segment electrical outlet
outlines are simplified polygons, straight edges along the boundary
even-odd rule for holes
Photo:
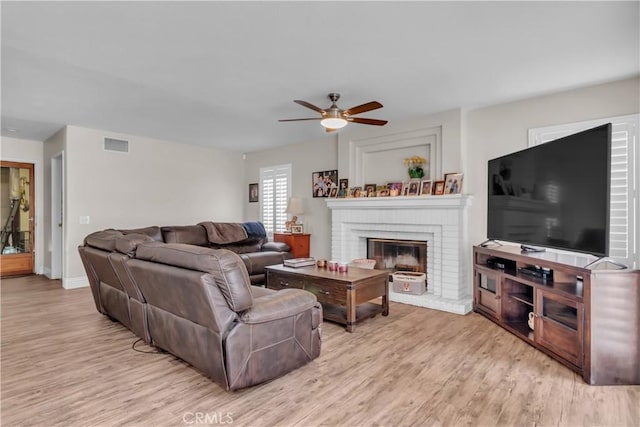
[[[90,224],[90,216],[80,216],[79,221],[80,224],[83,225]]]

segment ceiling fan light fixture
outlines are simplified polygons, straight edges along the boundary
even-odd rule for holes
[[[345,119],[341,118],[325,118],[320,121],[321,125],[325,127],[325,128],[334,129],[338,129],[342,128],[346,126],[348,122]]]
[[[278,120],[281,122],[305,121],[312,120],[320,120],[321,125],[326,128],[327,133],[343,128],[350,122],[369,125],[383,126],[388,122],[385,120],[374,119],[368,118],[354,117],[352,116],[384,107],[380,102],[373,101],[344,110],[339,108],[336,104],[341,95],[337,93],[330,93],[328,96],[332,103],[330,107],[326,109],[320,108],[308,102],[301,100],[294,100],[295,103],[319,113],[321,117],[312,118],[284,119]]]

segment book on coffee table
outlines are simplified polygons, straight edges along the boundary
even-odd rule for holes
[[[295,267],[293,268],[299,267],[315,265],[316,260],[312,257],[308,257],[310,258],[299,258],[289,259],[284,261],[284,265],[288,267]]]

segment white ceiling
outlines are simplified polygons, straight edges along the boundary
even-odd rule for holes
[[[2,135],[43,141],[65,124],[69,124],[179,142],[213,146],[247,152],[273,146],[330,138],[318,122],[277,123],[282,118],[314,117],[315,113],[291,101],[298,98],[328,108],[327,92],[341,92],[342,109],[377,99],[385,107],[359,116],[393,121],[461,107],[472,108],[639,75],[640,71],[640,2],[192,2],[2,2]]]

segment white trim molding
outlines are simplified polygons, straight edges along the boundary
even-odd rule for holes
[[[424,179],[437,180],[442,174],[442,125],[420,129],[358,139],[349,139],[348,144],[348,156],[349,178],[351,186],[357,185],[361,186],[370,181],[376,181],[370,177],[372,170],[377,169],[377,164],[373,164],[373,158],[382,159],[386,156],[393,155],[407,151],[407,156],[420,155],[426,158],[429,163],[429,173]],[[399,168],[403,163],[398,163]]]
[[[87,276],[80,276],[78,277],[68,277],[62,279],[62,287],[67,290],[81,288],[89,286],[89,281]]]

